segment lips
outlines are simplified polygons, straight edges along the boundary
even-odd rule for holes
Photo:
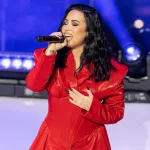
[[[64,35],[67,40],[70,41],[73,37],[73,35],[68,33],[65,33]]]
[[[73,35],[69,33],[64,33],[64,36],[67,37],[72,37]]]

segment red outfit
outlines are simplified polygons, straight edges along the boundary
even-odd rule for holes
[[[48,113],[45,119],[42,124],[38,134],[29,150],[111,150],[110,146],[109,141],[106,130],[104,124],[112,124],[117,122],[123,118],[124,112],[124,89],[123,80],[127,72],[127,67],[112,60],[111,61],[113,65],[118,71],[111,71],[111,76],[109,81],[101,81],[96,83],[93,79],[88,79],[89,75],[89,70],[85,67],[78,73],[76,77],[74,76],[75,68],[75,64],[73,55],[71,51],[68,52],[68,54],[65,68],[54,69],[56,54],[53,54],[49,56],[46,56],[43,51],[45,49],[39,49],[34,52],[34,58],[36,63],[32,70],[28,73],[26,80],[27,87],[32,90],[38,92],[47,89],[49,94],[48,97]],[[86,91],[87,86],[92,92],[94,96],[92,104],[89,111],[84,110],[77,106],[69,102],[67,98],[70,97],[66,91],[70,88],[74,88],[84,95],[88,95]]]

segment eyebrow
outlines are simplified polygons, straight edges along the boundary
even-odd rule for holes
[[[72,22],[75,21],[79,23],[81,23],[77,20],[71,20]],[[64,21],[68,21],[66,18]]]

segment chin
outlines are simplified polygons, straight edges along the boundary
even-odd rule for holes
[[[78,45],[72,42],[69,43],[65,46],[71,49],[73,49],[77,47]]]
[[[68,44],[65,46],[71,49],[74,47],[69,44]]]

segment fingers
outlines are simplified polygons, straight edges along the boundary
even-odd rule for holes
[[[75,89],[73,88],[72,87],[69,91],[69,93],[73,94],[71,95],[76,95],[81,97],[82,96],[84,95],[82,94]],[[90,89],[88,88],[86,88],[86,90],[89,96],[92,97],[93,95]]]
[[[75,93],[74,93],[72,89],[68,91],[70,92],[69,93],[70,97],[74,99],[78,98],[78,95]]]
[[[64,35],[60,32],[53,32],[53,33],[49,35],[51,36],[55,36],[59,38],[60,38]]]
[[[48,42],[48,46],[51,51],[51,49],[55,51],[56,51],[60,49],[61,49],[66,46],[68,42],[67,43],[67,39],[63,40],[65,41],[59,43],[58,41],[58,43],[54,43]],[[55,36],[59,38],[62,38],[63,34],[60,32],[53,32],[53,33],[49,35],[51,36]]]
[[[80,96],[84,96],[82,94],[73,88],[72,87],[70,91],[76,95],[82,97]]]
[[[73,104],[77,106],[79,105],[73,100],[69,98],[67,99]]]
[[[62,44],[63,47],[67,45],[68,43],[68,42],[66,38]]]
[[[60,32],[54,32],[51,34],[49,34],[53,36],[54,35],[58,36],[62,36],[62,33]]]
[[[88,87],[86,90],[89,96],[92,97],[93,97],[93,95],[90,89]]]
[[[62,38],[63,34],[62,32],[55,32],[49,35],[51,36],[55,36],[59,38]],[[62,44],[62,46],[66,46],[68,43],[67,39],[65,38],[64,42],[60,44]]]
[[[69,90],[68,89],[68,93],[70,97],[70,98],[67,99],[73,104],[79,107],[88,111],[89,111],[91,105],[93,100],[93,95],[90,89],[88,87],[86,90],[88,94],[88,96],[86,96],[77,91],[76,89],[72,88]]]
[[[70,97],[74,99],[79,98],[84,98],[84,95],[77,91],[76,89],[72,88],[69,90],[68,91],[70,96],[72,96]],[[88,96],[92,98],[93,96],[93,95],[90,89],[88,88],[86,88],[86,90],[88,94]]]

